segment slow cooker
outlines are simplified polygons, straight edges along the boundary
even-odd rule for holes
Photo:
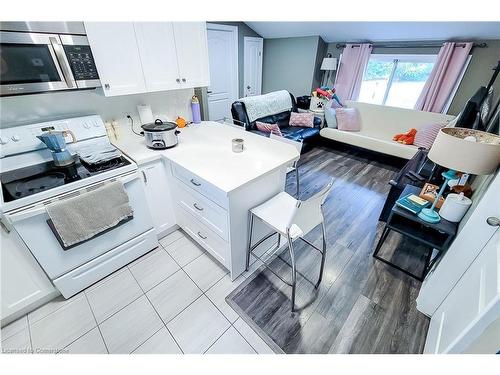
[[[172,122],[164,122],[158,119],[153,123],[145,124],[140,127],[143,129],[146,145],[147,147],[153,149],[165,149],[170,148],[176,146],[178,142],[177,134],[181,133],[177,128],[177,124]]]

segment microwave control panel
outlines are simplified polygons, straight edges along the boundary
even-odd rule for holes
[[[76,81],[85,80],[90,80],[99,79],[99,78],[95,64],[90,47],[91,46],[85,45],[64,45],[64,50],[70,66],[74,77]]]

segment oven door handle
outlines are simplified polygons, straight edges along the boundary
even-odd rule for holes
[[[46,203],[40,203],[35,206],[6,215],[6,219],[9,223],[13,223],[33,217],[46,212]],[[118,180],[125,184],[137,179],[141,179],[137,171],[134,171],[133,173],[126,175],[122,177],[117,177],[113,179],[107,181],[104,183]],[[93,186],[100,185],[104,184],[101,182],[94,185],[89,186],[80,190],[71,192],[66,195],[69,197],[74,197],[76,192],[85,192]],[[4,224],[3,214],[0,218],[3,226]],[[62,200],[66,199],[63,195]],[[5,229],[8,230],[8,228]]]
[[[77,88],[77,85],[73,75],[62,45],[59,41],[57,37],[50,37],[49,40],[51,44],[58,62],[62,72],[67,86],[71,89]]]

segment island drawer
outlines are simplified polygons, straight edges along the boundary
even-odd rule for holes
[[[205,181],[195,174],[186,169],[179,166],[172,162],[172,172],[175,177],[180,181],[194,190],[216,203],[223,208],[227,208],[228,206],[226,193],[215,186]]]
[[[179,226],[189,235],[221,263],[225,268],[230,269],[231,260],[230,257],[230,248],[229,243],[225,241],[214,232],[192,215],[181,206],[177,205],[178,208],[177,213]]]
[[[223,239],[227,241],[229,240],[228,219],[228,215],[227,211],[203,195],[179,182],[175,180],[174,189],[174,195],[178,204],[183,208],[194,216]]]

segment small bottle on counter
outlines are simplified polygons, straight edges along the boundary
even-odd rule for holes
[[[198,99],[196,95],[194,95],[192,96],[191,105],[192,113],[193,123],[197,124],[201,123],[201,119],[200,104]]]

